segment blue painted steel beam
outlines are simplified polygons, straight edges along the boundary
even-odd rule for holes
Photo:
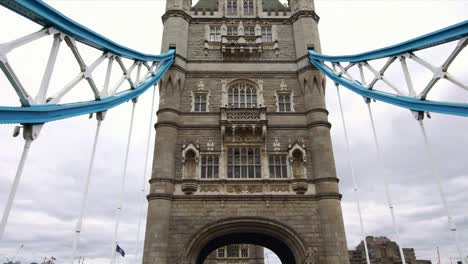
[[[62,105],[58,104],[52,105],[35,105],[28,107],[4,107],[0,106],[0,124],[10,124],[14,123],[31,124],[37,124],[49,122],[92,113],[103,112],[137,97],[154,85],[161,79],[173,63],[174,59],[173,58],[162,62],[155,75],[149,78],[135,88],[131,90],[124,91],[115,95],[103,98],[100,100],[66,104]],[[167,54],[174,54],[175,50],[170,50]]]
[[[334,62],[353,62],[351,63],[366,61],[395,56],[437,45],[445,43],[468,36],[468,20],[465,21],[413,39],[394,45],[380,49],[375,50],[354,55],[336,56],[331,56],[319,54],[313,51],[308,52],[311,59],[315,59],[323,61]]]
[[[373,99],[387,103],[414,111],[431,112],[463,116],[468,116],[468,104],[445,102],[441,102],[419,99],[408,96],[402,96],[369,89],[354,81],[349,80],[337,74],[322,62],[328,62],[332,63],[343,62],[356,63],[397,56],[438,45],[463,38],[468,37],[468,20],[405,42],[384,48],[355,55],[341,56],[330,56],[320,54],[310,49],[309,52],[309,58],[311,63],[335,82],[364,97]]]
[[[169,53],[161,55],[147,55],[118,44],[74,21],[59,12],[42,1],[38,0],[0,0],[0,5],[1,5],[37,23],[46,27],[52,27],[67,35],[71,36],[78,41],[104,51],[130,59],[142,61],[159,61],[172,58],[173,54]]]
[[[354,82],[339,76],[328,67],[315,58],[314,58],[315,51],[309,50],[310,62],[322,72],[335,82],[364,97],[373,99],[387,103],[414,111],[430,112],[463,116],[468,116],[468,104],[441,102],[426,100],[421,100],[407,96],[401,96],[369,89],[356,82]]]

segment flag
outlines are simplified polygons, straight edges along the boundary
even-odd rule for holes
[[[117,243],[116,248],[116,252],[119,253],[123,258],[125,256],[125,252]]]

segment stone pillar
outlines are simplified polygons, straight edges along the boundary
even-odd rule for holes
[[[152,176],[150,182],[150,193],[148,197],[148,213],[143,260],[143,264],[174,264],[169,262],[170,257],[169,232],[174,186],[176,159],[180,154],[177,145],[179,118],[180,94],[184,85],[185,75],[176,69],[184,67],[183,60],[176,57],[174,65],[165,75],[158,85],[160,96],[157,125],[155,125],[156,133]],[[166,0],[166,12],[162,18],[164,26],[161,49],[164,53],[170,48],[175,48],[178,56],[185,58],[187,54],[188,29],[189,25],[188,21],[191,4],[191,0]]]
[[[310,162],[311,170],[307,177],[311,177],[315,182],[318,199],[319,217],[322,242],[317,258],[321,264],[345,264],[349,263],[346,239],[341,207],[341,196],[339,191],[330,132],[331,125],[328,121],[328,113],[325,106],[324,91],[325,93],[324,80],[318,71],[309,70],[301,76],[304,86],[305,98],[309,131],[309,148],[310,154],[308,160]]]
[[[178,114],[182,77],[176,72],[171,69],[160,83],[160,105],[158,113],[158,121],[155,127],[156,131],[156,135],[153,166],[152,176],[150,182],[150,193],[148,196],[148,216],[145,241],[143,261],[144,264],[169,264],[169,231],[171,211],[172,204],[171,199],[174,189],[173,180],[176,174],[175,167],[176,159],[180,154],[177,148],[178,126]]]

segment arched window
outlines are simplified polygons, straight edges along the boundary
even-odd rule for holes
[[[232,14],[234,15],[237,15],[237,6],[238,8],[237,4],[237,0],[232,0],[233,2],[233,9],[232,12],[233,10]]]
[[[230,15],[236,15],[237,13],[237,0],[227,0],[227,14]]]
[[[253,108],[257,107],[257,93],[256,89],[252,85],[244,83],[239,83],[230,87],[228,91],[228,108]]]
[[[254,5],[253,0],[243,0],[243,5],[244,15],[253,15],[254,13]]]

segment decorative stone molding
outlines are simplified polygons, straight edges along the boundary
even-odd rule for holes
[[[198,144],[194,145],[195,144],[191,143],[187,145],[185,144],[183,144],[182,149],[183,149],[182,154],[182,162],[184,163],[185,161],[186,153],[191,150],[193,150],[195,152],[196,156],[196,161],[198,162],[200,155],[199,148]]]
[[[270,185],[270,191],[273,192],[289,192],[290,190],[289,185],[283,184],[282,185],[278,184],[274,184]]]
[[[299,180],[295,180],[291,185],[293,191],[297,193],[295,194],[304,194],[307,192],[308,188],[308,184],[306,180],[304,179],[297,179]]]
[[[200,191],[201,193],[218,192],[220,191],[220,186],[218,185],[201,185],[200,187]]]
[[[187,195],[193,194],[197,191],[198,187],[197,181],[193,180],[185,180],[181,185],[181,190]]]
[[[227,185],[226,188],[226,190],[228,193],[245,194],[262,193],[263,191],[263,186],[261,185]]]
[[[211,152],[214,151],[214,144],[215,144],[212,138],[210,137],[207,143],[206,142],[207,150],[207,151]]]
[[[279,137],[275,137],[275,139],[273,143],[273,150],[277,152],[281,150],[281,144],[278,138]]]

